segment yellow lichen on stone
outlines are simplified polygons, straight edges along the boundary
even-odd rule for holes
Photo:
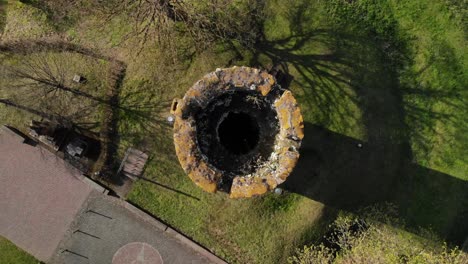
[[[210,85],[218,83],[220,81],[218,77],[215,73],[209,73],[211,74],[207,74],[204,78],[204,79],[206,82],[205,86],[206,85]]]
[[[264,84],[274,85],[275,81],[275,78],[267,72],[266,71],[262,71],[260,76],[261,76],[263,80],[266,83]]]
[[[266,193],[269,189],[268,185],[261,179],[256,177],[247,178],[241,177],[236,177],[233,181],[230,194],[230,198],[247,198],[260,195]]]
[[[201,96],[201,91],[197,89],[191,89],[187,91],[184,97],[184,99],[188,99],[197,97]]]
[[[257,90],[259,90],[263,96],[266,96],[271,90],[271,85],[269,84],[264,84],[259,86],[258,85]]]
[[[176,98],[172,101],[170,113],[174,115],[180,115],[181,111],[181,107],[178,106],[181,105],[182,101],[181,99]]]
[[[275,106],[277,110],[278,117],[280,124],[281,132],[284,133],[291,131],[295,134],[290,136],[295,136],[299,139],[302,139],[304,136],[304,131],[303,119],[299,108],[295,99],[290,91],[285,91],[281,97],[275,102]]]
[[[214,171],[196,154],[197,148],[195,137],[195,129],[190,126],[188,122],[184,121],[180,117],[176,117],[174,128],[174,138],[176,154],[183,169],[195,183],[207,192],[216,192],[217,188],[217,182],[221,176]]]
[[[281,171],[276,175],[279,180],[285,181],[286,179],[293,170],[297,163],[299,158],[299,153],[295,152],[288,151],[280,155],[279,164],[280,169],[281,167]]]
[[[217,191],[217,182],[220,176],[216,175],[218,174],[210,168],[208,166],[205,162],[201,162],[197,164],[199,165],[193,168],[188,174],[191,179],[200,187],[206,191],[209,192],[213,193]],[[208,175],[212,177],[208,178],[207,177]]]
[[[194,156],[189,154],[196,148],[196,144],[192,139],[193,129],[185,122],[179,117],[176,118],[174,125],[174,137],[175,147],[176,153],[182,166],[184,170],[188,170],[192,163],[193,164],[195,160]]]
[[[205,76],[188,90],[183,99],[175,99],[171,107],[171,114],[175,115],[174,130],[174,140],[176,153],[182,167],[193,182],[207,192],[216,192],[224,177],[234,177],[230,175],[224,175],[225,172],[208,162],[207,158],[203,156],[197,141],[197,126],[194,122],[198,112],[219,96],[224,94],[242,90],[266,96],[273,90],[272,96],[276,99],[273,104],[278,120],[279,131],[275,138],[275,146],[270,158],[266,160],[249,175],[236,175],[230,187],[230,198],[241,198],[261,195],[273,189],[290,175],[299,159],[298,149],[304,136],[304,128],[302,116],[296,101],[291,92],[282,90],[276,83],[275,78],[266,71],[245,67],[233,67],[225,69],[219,69]]]
[[[270,176],[266,178],[266,184],[270,187],[267,189],[272,189],[276,188],[277,184],[278,186],[278,180],[277,182],[276,178],[272,177],[273,175],[274,174],[270,174]]]

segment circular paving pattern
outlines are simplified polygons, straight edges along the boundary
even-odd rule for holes
[[[117,251],[114,255],[112,260],[112,264],[164,264],[161,256],[157,250],[149,244],[141,242],[133,242],[123,246],[119,249]]]

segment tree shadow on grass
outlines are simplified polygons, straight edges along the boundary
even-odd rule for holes
[[[140,179],[151,183],[162,188],[173,192],[177,194],[184,195],[185,197],[193,199],[197,201],[200,201],[200,198],[194,196],[190,194],[176,189],[161,183],[151,179],[145,178],[147,177],[139,176],[136,175],[134,176]]]
[[[16,87],[8,87],[9,89],[23,87],[29,87],[31,88],[64,92],[72,98],[79,98],[83,101],[89,100],[89,106],[64,117],[63,113],[72,106],[59,98],[48,98],[47,101],[41,102],[45,105],[43,113],[49,111],[47,104],[64,111],[55,114],[57,122],[68,127],[78,127],[81,133],[89,132],[90,127],[78,126],[78,122],[84,118],[93,115],[97,112],[101,111],[99,123],[100,127],[99,137],[101,142],[101,153],[95,167],[95,171],[102,171],[109,179],[113,174],[118,148],[120,141],[118,130],[118,111],[120,107],[120,101],[119,94],[126,72],[126,64],[111,57],[105,56],[100,53],[82,46],[62,41],[27,41],[22,41],[3,43],[0,47],[0,52],[7,57],[19,54],[23,55],[32,54],[40,52],[54,52],[56,53],[67,52],[75,53],[98,60],[106,60],[109,64],[107,79],[103,82],[107,84],[104,96],[96,96],[77,88],[65,86],[64,77],[57,74],[49,69],[54,69],[45,58],[40,58],[39,63],[23,62],[23,67],[10,67],[9,71],[12,77],[21,80],[26,80],[26,82],[20,84]],[[60,61],[52,61],[56,68]],[[27,97],[27,95],[23,95],[22,101]]]
[[[300,87],[297,96],[300,103],[304,104],[304,116],[315,123],[305,123],[305,134],[299,162],[294,172],[282,186],[287,189],[333,207],[357,212],[362,207],[375,203],[389,201],[398,204],[403,219],[411,231],[416,231],[419,227],[430,228],[447,241],[461,245],[468,234],[468,182],[414,163],[413,150],[410,145],[416,141],[425,144],[424,132],[436,122],[456,122],[457,116],[449,112],[440,113],[432,109],[409,104],[402,99],[405,93],[413,90],[402,86],[399,80],[399,70],[409,59],[402,46],[397,46],[368,37],[327,30],[315,30],[279,40],[260,42],[252,63],[257,66],[259,56],[266,56],[275,64],[280,64],[285,72],[295,75],[293,85]],[[428,103],[439,102],[438,92],[431,93],[432,89],[423,86],[418,90]],[[443,100],[460,104],[460,90],[444,92]],[[363,124],[363,141],[349,136],[357,124]],[[308,45],[327,45],[327,52],[315,54],[307,50]],[[433,128],[430,135],[436,137],[439,132]]]
[[[336,133],[310,123],[305,123],[305,136],[301,150],[301,158],[293,173],[283,185],[286,189],[308,197],[333,207],[352,211],[356,211],[365,206],[382,202],[392,202],[400,206],[403,219],[410,228],[415,230],[420,227],[430,228],[448,241],[461,245],[468,234],[468,229],[466,224],[468,220],[468,182],[461,180],[449,175],[415,164],[407,157],[393,153],[379,143],[362,141]]]
[[[109,149],[113,149],[112,156],[108,157],[112,176],[109,179],[119,193],[124,196],[130,191],[133,181],[122,174],[115,173],[121,164],[117,152],[119,147],[133,147],[149,154],[155,149],[167,149],[166,142],[163,138],[169,125],[161,114],[168,109],[170,102],[162,99],[158,93],[147,86],[139,84],[134,91],[128,91],[129,87],[123,91],[119,87],[118,103],[112,105],[109,109],[117,120],[113,127],[113,133],[115,133],[115,137],[109,141]]]
[[[5,0],[0,0],[0,36],[1,36],[3,32],[6,25],[6,11],[7,1]]]
[[[170,126],[163,116],[163,113],[167,112],[172,101],[165,100],[163,95],[146,85],[139,85],[137,91],[127,92],[121,95],[120,100],[120,104],[118,108],[121,125],[121,136],[136,147],[141,148],[145,151],[149,151],[152,147],[160,147],[164,143],[162,139],[165,134],[164,132],[170,128]],[[158,146],[150,146],[153,141]]]
[[[119,165],[118,152],[123,140],[134,147],[141,148],[145,151],[149,150],[152,146],[146,146],[151,142],[157,142],[159,148],[162,148],[162,139],[164,133],[156,133],[169,127],[163,119],[161,113],[167,109],[170,103],[161,99],[157,94],[152,93],[155,87],[138,85],[134,91],[122,91],[126,72],[126,63],[79,45],[58,40],[56,41],[27,41],[4,43],[0,46],[0,53],[8,57],[17,54],[30,54],[38,52],[71,52],[94,58],[109,61],[110,65],[107,83],[108,87],[104,96],[99,97],[77,89],[53,82],[46,82],[42,84],[71,94],[76,97],[92,101],[91,106],[66,116],[61,113],[50,113],[47,108],[39,110],[26,106],[25,102],[15,102],[9,99],[1,99],[0,103],[14,107],[57,122],[70,124],[83,134],[91,129],[95,129],[98,123],[92,123],[76,122],[98,111],[102,111],[100,125],[101,154],[97,163],[96,170],[101,170],[101,174],[111,183],[117,186],[123,185],[126,181],[115,174]]]
[[[57,30],[63,32],[73,27],[79,20],[81,16],[79,6],[84,9],[84,5],[78,1],[48,1],[26,0],[20,0],[23,4],[28,5],[41,11],[46,15],[47,19],[52,26]]]

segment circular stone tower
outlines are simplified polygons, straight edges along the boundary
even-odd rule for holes
[[[198,186],[209,192],[223,191],[229,193],[231,198],[251,197],[265,193],[285,181],[295,166],[299,158],[299,149],[303,135],[303,119],[296,101],[291,92],[283,89],[277,84],[275,78],[266,71],[247,67],[231,67],[233,68],[219,69],[206,75],[189,89],[182,99],[174,99],[170,111],[174,117],[174,142],[177,156],[183,169]]]

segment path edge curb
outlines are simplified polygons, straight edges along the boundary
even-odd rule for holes
[[[188,237],[159,220],[156,217],[149,214],[135,205],[128,201],[112,197],[113,198],[120,201],[121,204],[127,209],[139,217],[143,220],[149,222],[169,236],[177,240],[181,243],[208,259],[212,262],[216,264],[228,264],[228,263],[213,253],[197,243]]]

